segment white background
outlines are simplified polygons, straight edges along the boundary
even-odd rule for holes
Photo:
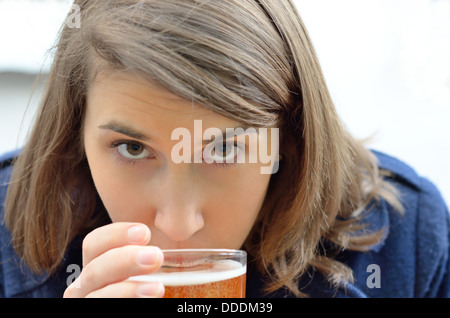
[[[450,73],[450,0],[294,0],[305,23],[314,44],[337,109],[348,128],[357,138],[373,137],[369,147],[389,153],[412,165],[415,169],[438,185],[446,200],[450,202]],[[70,7],[70,1],[46,0],[0,0],[0,153],[22,146],[24,139],[42,90],[42,85],[35,86],[33,98],[31,94],[35,76],[41,69],[46,72],[51,62],[51,55],[46,54],[55,41],[58,29]]]

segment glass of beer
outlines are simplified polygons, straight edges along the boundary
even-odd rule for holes
[[[222,249],[174,249],[172,250],[163,250],[164,258],[163,264],[159,271],[149,275],[144,275],[131,277],[129,280],[154,282],[157,281],[162,282],[165,287],[165,293],[164,298],[245,298],[247,256],[245,251],[240,250]]]

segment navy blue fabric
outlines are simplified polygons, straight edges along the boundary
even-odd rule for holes
[[[406,211],[402,216],[384,201],[371,205],[364,220],[373,230],[385,228],[387,234],[382,241],[367,252],[342,251],[337,257],[353,269],[355,281],[338,288],[333,287],[321,274],[311,269],[300,281],[302,291],[312,297],[450,297],[450,279],[449,238],[450,221],[448,208],[436,187],[426,179],[421,177],[408,165],[390,156],[374,151],[379,161],[380,168],[392,172],[387,179],[398,188]],[[34,274],[20,260],[11,246],[10,234],[3,221],[3,210],[4,200],[12,168],[10,163],[17,152],[11,152],[0,157],[0,297],[61,297],[73,272],[67,269],[69,264],[77,264],[81,267],[81,247],[82,237],[77,237],[68,250],[64,261],[59,270],[54,275]],[[264,293],[264,277],[254,270],[250,263],[247,276],[247,297],[292,297],[287,291],[282,289],[268,295]],[[379,285],[371,285],[372,265],[378,266]]]

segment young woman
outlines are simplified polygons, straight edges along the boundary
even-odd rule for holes
[[[60,34],[48,83],[33,129],[23,150],[3,156],[0,170],[1,228],[0,294],[6,297],[114,297],[163,296],[163,284],[128,281],[129,276],[151,273],[161,267],[162,249],[207,247],[245,249],[249,256],[247,296],[252,297],[441,297],[449,295],[449,211],[435,187],[397,159],[369,150],[347,133],[336,113],[307,32],[291,1],[247,0],[213,1],[209,0],[85,1],[74,1],[80,8],[80,28],[64,25]],[[269,165],[261,160],[234,160],[240,156],[249,159],[256,150],[251,144],[256,142],[259,149],[271,149]],[[226,136],[227,129],[252,128],[257,138]],[[224,133],[226,138],[203,138],[208,128]],[[277,138],[263,138],[263,128]],[[81,270],[73,284],[72,274],[77,267]],[[181,148],[179,129],[186,134]],[[273,173],[261,173],[267,166]],[[212,144],[215,150],[205,151]]]

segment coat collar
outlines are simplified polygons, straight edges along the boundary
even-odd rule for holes
[[[389,216],[390,210],[390,206],[383,200],[379,200],[381,201],[376,201],[372,204],[369,207],[365,213],[360,223],[366,226],[363,228],[364,233],[374,233],[382,230],[383,234],[378,242],[370,247],[369,251],[379,252],[381,248],[385,245],[385,242],[389,234],[390,228],[390,220]]]

